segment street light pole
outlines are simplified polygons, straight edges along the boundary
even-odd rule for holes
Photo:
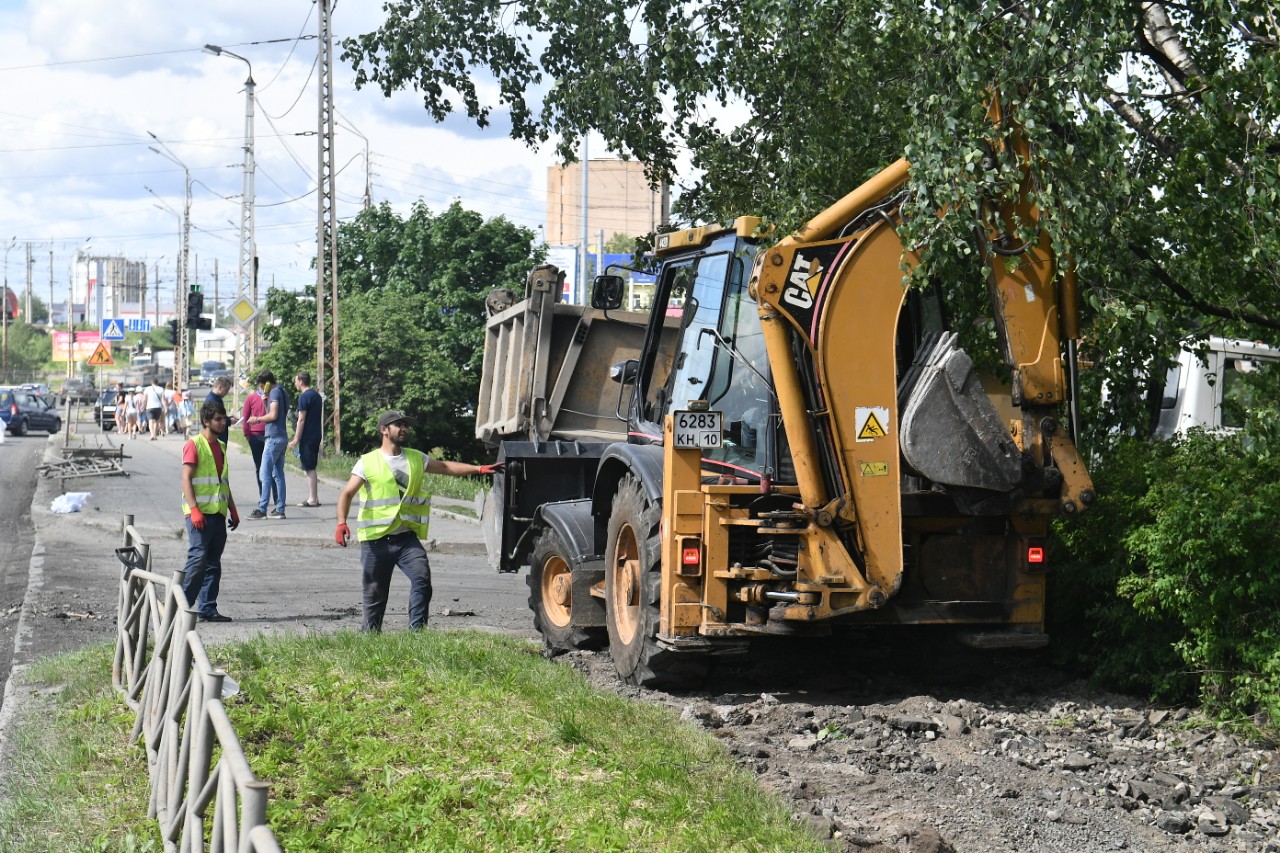
[[[182,230],[181,253],[179,259],[179,288],[180,298],[175,308],[175,312],[184,312],[190,290],[189,273],[190,227],[190,215],[192,184],[188,167],[153,133],[148,130],[148,135],[152,137],[160,147],[149,146],[151,150],[165,157],[183,169],[184,175],[184,203],[182,219]],[[185,322],[179,322],[179,341],[175,355],[174,382],[185,383],[189,378],[189,369],[187,364],[188,334]]]
[[[68,293],[66,310],[68,331],[67,360],[67,378],[72,378],[74,374],[74,331],[75,327],[73,307],[75,271],[75,266],[82,256],[86,257],[86,272],[88,268],[88,258],[86,253],[91,249],[91,237],[77,251],[68,280]],[[86,307],[87,303],[87,288],[86,290]]]
[[[0,374],[4,381],[8,381],[8,367],[7,360],[8,344],[9,308],[8,261],[9,253],[16,245],[16,235],[5,249],[4,272],[3,314],[1,318],[3,330],[2,334],[3,340],[2,347],[3,353]]]
[[[237,298],[245,297],[247,288],[249,298],[256,310],[258,303],[257,256],[254,207],[255,203],[254,105],[255,89],[251,62],[244,57],[215,45],[206,44],[203,51],[218,56],[228,56],[244,62],[249,70],[245,83],[246,104],[245,111],[245,133],[242,200],[240,230],[240,256],[237,274]],[[256,364],[259,349],[258,332],[258,322],[256,316],[250,322],[247,330],[248,342],[247,351],[252,363]]]

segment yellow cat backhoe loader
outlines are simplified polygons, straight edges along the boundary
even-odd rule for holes
[[[911,288],[905,274],[916,261],[899,237],[909,164],[900,160],[781,241],[772,244],[755,218],[658,235],[651,284],[609,274],[595,279],[591,307],[562,304],[563,275],[552,266],[535,269],[523,301],[507,290],[492,294],[477,431],[506,463],[483,518],[493,561],[502,572],[529,565],[530,605],[547,646],[555,650],[607,643],[619,675],[633,683],[658,686],[697,678],[714,654],[740,653],[751,638],[830,633],[836,625],[954,624],[971,645],[1032,646],[1044,643],[1046,537],[1052,516],[1080,513],[1094,500],[1093,486],[1072,441],[1077,314],[1074,276],[1055,258],[1029,204],[993,209],[976,240],[987,262],[989,286],[1010,382],[981,375],[946,323],[948,282]],[[992,156],[1028,156],[1016,134],[992,148]],[[620,311],[627,298],[648,311]]]

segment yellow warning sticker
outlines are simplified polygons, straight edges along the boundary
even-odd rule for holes
[[[861,476],[866,477],[877,477],[889,475],[889,462],[881,461],[876,462],[859,462]]]
[[[860,442],[870,441],[888,436],[889,413],[886,407],[857,407],[855,411],[856,419],[856,440]]]

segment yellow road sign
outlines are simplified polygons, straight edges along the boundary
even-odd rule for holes
[[[87,361],[87,365],[96,367],[109,366],[115,366],[115,361],[111,353],[110,347],[104,342],[100,341],[91,356]]]

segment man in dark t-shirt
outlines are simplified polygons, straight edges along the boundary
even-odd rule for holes
[[[308,497],[297,505],[301,507],[319,507],[317,466],[319,451],[323,433],[322,419],[323,399],[311,386],[311,377],[308,371],[299,371],[295,376],[295,387],[299,394],[297,401],[297,422],[294,435],[288,446],[297,451],[301,466],[308,481]]]
[[[205,398],[204,403],[214,402],[222,406],[226,412],[227,407],[225,397],[231,389],[232,384],[230,379],[225,376],[220,376],[214,381],[209,393]],[[223,430],[219,433],[215,431],[215,437],[225,445],[229,443],[229,428],[237,420],[232,416],[228,415],[221,425]]]

